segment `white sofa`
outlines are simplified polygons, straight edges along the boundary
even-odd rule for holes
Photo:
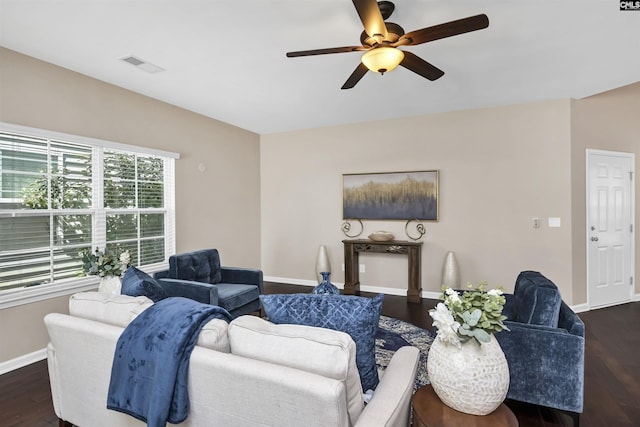
[[[410,404],[419,356],[415,347],[403,347],[397,351],[384,373],[371,401],[365,405],[355,362],[355,344],[348,334],[326,329],[294,325],[275,325],[256,316],[241,316],[228,325],[222,320],[215,319],[206,324],[191,355],[189,373],[190,413],[183,426],[319,426],[408,426],[410,416]],[[50,338],[48,349],[48,364],[54,408],[63,425],[73,424],[82,427],[145,426],[142,422],[126,414],[106,409],[107,394],[114,351],[117,341],[125,326],[139,313],[153,303],[145,297],[111,296],[91,291],[72,296],[69,303],[70,315],[51,313],[44,318]]]

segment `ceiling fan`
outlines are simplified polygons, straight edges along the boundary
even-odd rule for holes
[[[443,71],[412,53],[408,51],[400,50],[399,46],[411,46],[486,28],[489,24],[488,17],[484,14],[477,15],[405,33],[402,27],[392,22],[385,22],[393,12],[396,6],[391,1],[361,0],[352,0],[364,27],[360,40],[362,45],[288,52],[286,57],[297,57],[338,53],[360,51],[365,51],[359,64],[344,84],[341,89],[349,89],[354,87],[369,70],[383,74],[392,70],[400,65],[432,81],[437,79],[444,75]]]

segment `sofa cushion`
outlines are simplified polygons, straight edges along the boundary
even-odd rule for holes
[[[123,276],[121,292],[123,295],[136,296],[146,296],[154,302],[167,298],[167,295],[163,288],[151,276],[133,266],[127,269]]]
[[[379,381],[375,359],[375,336],[378,326],[381,308],[384,295],[381,294],[373,298],[327,294],[299,294],[279,295],[260,295],[264,309],[269,319],[275,324],[295,324],[320,327],[336,330],[348,333],[356,344],[356,361],[363,390],[375,389]]]
[[[544,276],[538,272],[530,271],[522,271],[517,279],[514,292],[516,321],[523,323],[537,325],[552,327],[556,328],[558,325],[559,314],[562,301],[561,297],[556,285]]]
[[[133,297],[125,295],[115,294],[109,294],[98,292],[80,292],[71,296],[69,300],[69,311],[70,315],[121,327],[125,327],[140,313],[153,304],[153,301],[144,296]]]
[[[171,256],[169,260],[170,268],[170,277],[213,284],[221,282],[222,276],[220,258],[217,249],[207,249]]]
[[[257,285],[223,283],[217,283],[216,285],[218,289],[218,305],[224,308],[228,311],[232,311],[249,303],[258,300],[260,293]]]
[[[364,407],[361,384],[356,363],[356,345],[349,335],[343,332],[321,328],[298,325],[277,325],[255,316],[239,316],[230,323],[228,335],[232,354],[286,366],[342,381],[346,385],[347,405],[351,425],[354,425]]]

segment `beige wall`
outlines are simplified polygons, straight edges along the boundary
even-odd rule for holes
[[[0,121],[21,125],[170,151],[179,152],[182,156],[176,163],[176,219],[178,252],[207,247],[220,248],[223,264],[260,267],[260,156],[259,135],[223,123],[31,58],[0,47]],[[47,342],[42,320],[43,313],[61,310],[61,302],[57,299],[0,311],[0,362],[46,347]],[[198,168],[200,162],[207,168],[203,173]]]
[[[267,276],[313,280],[317,246],[324,243],[328,248],[335,283],[344,283],[341,221],[342,173],[410,171],[439,169],[440,173],[440,222],[426,223],[427,233],[423,241],[422,285],[424,291],[439,292],[442,266],[446,252],[450,250],[456,253],[463,283],[486,280],[493,286],[501,285],[511,291],[517,274],[524,269],[539,270],[556,282],[567,302],[574,302],[572,292],[571,239],[570,100],[561,100],[506,107],[456,112],[427,116],[261,136],[262,234],[262,267]],[[360,258],[367,271],[359,276],[363,285],[406,289],[407,274],[405,257],[366,254]],[[403,222],[365,221],[363,237],[376,230],[390,230],[400,239],[406,239]],[[561,217],[561,228],[548,228],[547,217]],[[533,229],[532,217],[541,218],[542,228]]]
[[[573,214],[574,278],[575,301],[587,302],[586,253],[586,182],[585,178],[586,162],[586,149],[597,149],[635,153],[635,190],[636,212],[634,223],[636,228],[635,237],[636,254],[635,259],[635,294],[640,293],[640,284],[636,274],[640,271],[640,234],[637,230],[640,223],[640,210],[637,205],[640,200],[640,185],[636,174],[640,171],[640,122],[637,117],[640,110],[640,83],[631,85],[580,100],[573,101],[571,118],[572,128],[572,178],[573,196],[572,200]]]
[[[0,363],[21,356],[43,349],[49,340],[43,321],[45,315],[52,312],[63,313],[68,313],[68,296],[47,299],[45,302],[21,305],[0,310]]]
[[[177,204],[177,251],[215,246],[221,249],[224,264],[262,267],[266,276],[312,282],[318,245],[327,245],[333,269],[332,281],[343,283],[342,212],[342,174],[436,169],[440,171],[440,222],[425,224],[422,283],[425,291],[438,292],[442,263],[448,250],[456,251],[463,282],[485,280],[511,291],[517,272],[526,269],[540,270],[558,284],[565,300],[571,304],[586,303],[585,264],[585,147],[634,152],[640,162],[640,133],[634,117],[639,110],[640,83],[579,101],[560,100],[261,136],[0,48],[0,121],[178,152],[183,156],[176,164]],[[66,297],[0,311],[0,363],[43,348],[47,341],[41,318],[48,312],[66,311]],[[367,270],[360,276],[363,286],[406,290],[406,258],[369,254],[360,257]],[[404,240],[404,222],[365,221],[363,237],[376,230],[389,230]],[[547,217],[561,217],[561,228],[548,228]],[[532,217],[541,218],[541,229],[532,228]],[[200,163],[206,166],[205,173],[197,170]]]

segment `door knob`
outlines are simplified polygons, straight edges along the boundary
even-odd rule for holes
[[[591,237],[591,241],[596,242],[599,240],[598,237]]]

